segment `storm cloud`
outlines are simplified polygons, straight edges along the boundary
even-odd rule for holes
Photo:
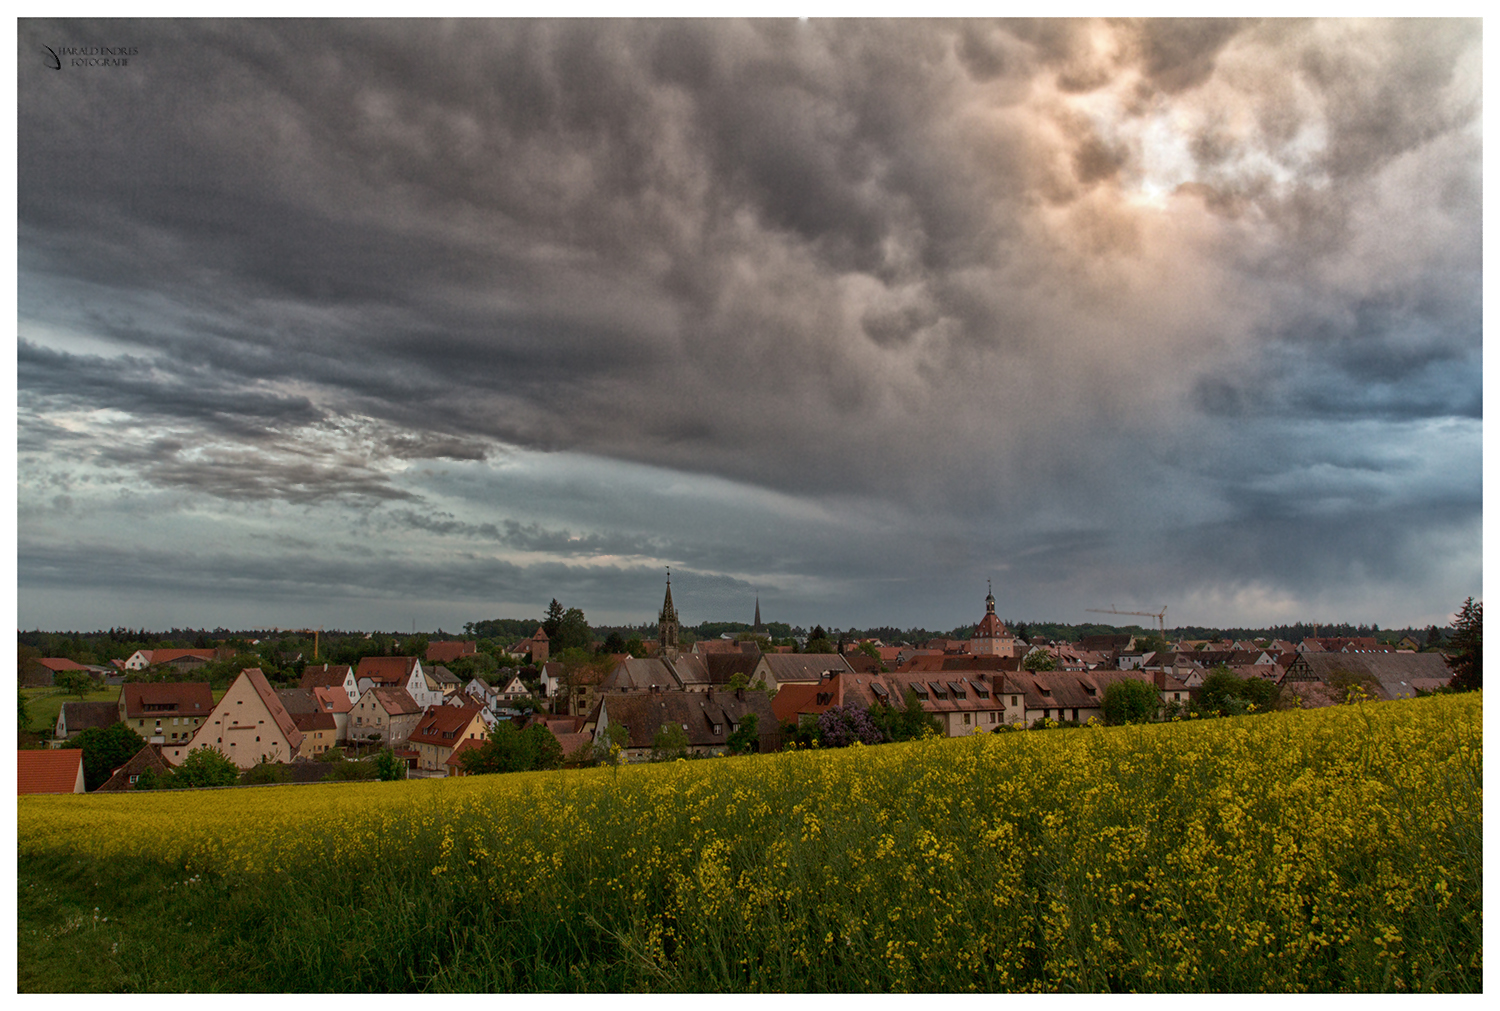
[[[168,626],[313,622],[368,628],[538,614],[552,596],[598,620],[648,620],[670,564],[687,621],[744,617],[756,592],[772,621],[949,626],[977,619],[987,577],[1009,617],[1082,621],[1088,607],[1168,604],[1172,620],[1225,627],[1302,619],[1438,624],[1481,585],[1481,29],[1477,21],[55,21],[19,24],[18,135],[20,622],[29,628],[142,623],[117,588],[137,582]],[[50,68],[43,47],[133,46],[128,66]],[[192,580],[159,569],[173,553],[194,559]],[[289,578],[317,603],[283,604]]]

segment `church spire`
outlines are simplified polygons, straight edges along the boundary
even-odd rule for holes
[[[670,578],[670,571],[668,569],[666,589],[663,607],[659,615],[659,644],[663,653],[674,653],[678,650],[679,620],[672,598]]]
[[[753,631],[758,633],[764,630],[762,622],[759,604],[758,595],[756,596]]]

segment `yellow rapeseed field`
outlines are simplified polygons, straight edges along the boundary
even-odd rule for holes
[[[610,985],[660,989],[999,990],[1463,990],[1480,986],[1482,749],[1479,693],[1200,722],[1021,733],[646,766],[420,781],[76,797],[21,797],[17,811],[20,856],[74,852],[96,868],[144,861],[354,908],[380,900],[376,883],[398,867],[403,891],[437,894],[456,908],[517,924],[563,919],[605,945],[613,966]]]

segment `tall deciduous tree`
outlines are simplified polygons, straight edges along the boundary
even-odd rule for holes
[[[1105,691],[1101,707],[1106,723],[1114,725],[1149,721],[1155,717],[1160,707],[1160,697],[1154,684],[1147,681],[1133,678],[1126,678],[1109,684]]]
[[[54,686],[60,689],[67,694],[75,695],[82,701],[94,688],[94,682],[87,672],[79,670],[63,670],[55,673],[53,680]]]
[[[136,755],[147,742],[124,723],[118,722],[105,727],[94,727],[83,730],[68,746],[82,748],[86,790],[92,792],[109,779],[114,770]]]

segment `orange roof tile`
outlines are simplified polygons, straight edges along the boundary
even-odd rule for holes
[[[84,793],[82,760],[84,754],[78,747],[64,749],[18,750],[18,795],[35,794]]]

